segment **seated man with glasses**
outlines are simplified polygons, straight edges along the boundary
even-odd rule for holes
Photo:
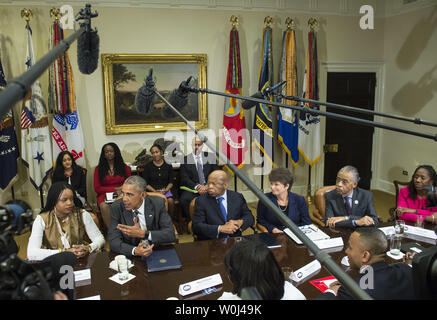
[[[346,166],[341,168],[337,175],[335,191],[328,192],[325,196],[326,205],[325,218],[326,225],[330,227],[346,227],[377,226],[378,222],[378,218],[373,203],[373,194],[366,190],[357,187],[360,178],[357,169],[352,166]]]

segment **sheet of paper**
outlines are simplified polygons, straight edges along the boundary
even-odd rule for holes
[[[90,280],[91,280],[91,269],[86,269],[82,270],[79,270],[74,272],[75,280],[75,282]]]
[[[88,297],[79,299],[77,300],[101,300],[101,299],[100,295],[94,295],[96,296],[92,296]]]

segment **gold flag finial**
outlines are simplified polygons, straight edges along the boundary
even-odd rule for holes
[[[266,27],[270,27],[270,26],[273,22],[273,18],[269,16],[267,16],[266,18],[265,16],[264,22],[266,26]]]
[[[61,15],[60,9],[55,7],[54,7],[50,9],[50,16],[54,18],[56,22],[59,22]]]
[[[239,18],[236,16],[232,15],[230,19],[230,21],[232,25],[233,29],[235,29],[238,24],[239,26]]]
[[[319,24],[317,19],[311,17],[308,21],[308,26],[309,26],[311,30],[315,30],[317,28]]]
[[[21,10],[21,17],[25,19],[26,23],[29,24],[30,20],[33,15],[33,13],[31,9],[29,9],[25,8]]]
[[[295,28],[295,23],[293,19],[289,17],[288,16],[285,22],[285,25],[286,23],[288,29]]]

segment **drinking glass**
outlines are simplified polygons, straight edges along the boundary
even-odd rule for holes
[[[400,253],[401,244],[402,236],[398,234],[395,234],[391,236],[390,241],[390,253],[395,256],[399,255]]]
[[[415,226],[418,227],[423,228],[424,224],[424,216],[422,215],[417,214],[416,217],[416,221]]]
[[[402,236],[404,232],[405,228],[405,221],[403,220],[396,220],[395,225],[395,230],[396,234],[400,235]]]
[[[285,280],[291,282],[291,278],[290,278],[293,273],[293,269],[291,267],[285,266],[287,267],[282,267],[282,272],[283,270]]]
[[[129,275],[128,268],[128,260],[126,259],[120,259],[117,261],[118,267],[118,272],[119,270],[118,276],[119,280],[127,280]]]

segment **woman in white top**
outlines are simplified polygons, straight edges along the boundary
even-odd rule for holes
[[[27,251],[28,260],[42,260],[47,257],[57,253],[66,251],[74,253],[77,258],[80,258],[103,247],[105,243],[105,239],[87,211],[75,207],[75,193],[71,185],[65,182],[58,182],[51,185],[48,193],[46,206],[34,221]]]
[[[306,300],[305,296],[289,282],[285,280],[282,270],[275,258],[272,252],[268,249],[266,245],[258,240],[244,239],[235,244],[225,256],[224,261],[226,271],[233,285],[232,292],[225,292],[218,300],[240,300],[242,289],[250,287],[255,287],[263,300]]]

